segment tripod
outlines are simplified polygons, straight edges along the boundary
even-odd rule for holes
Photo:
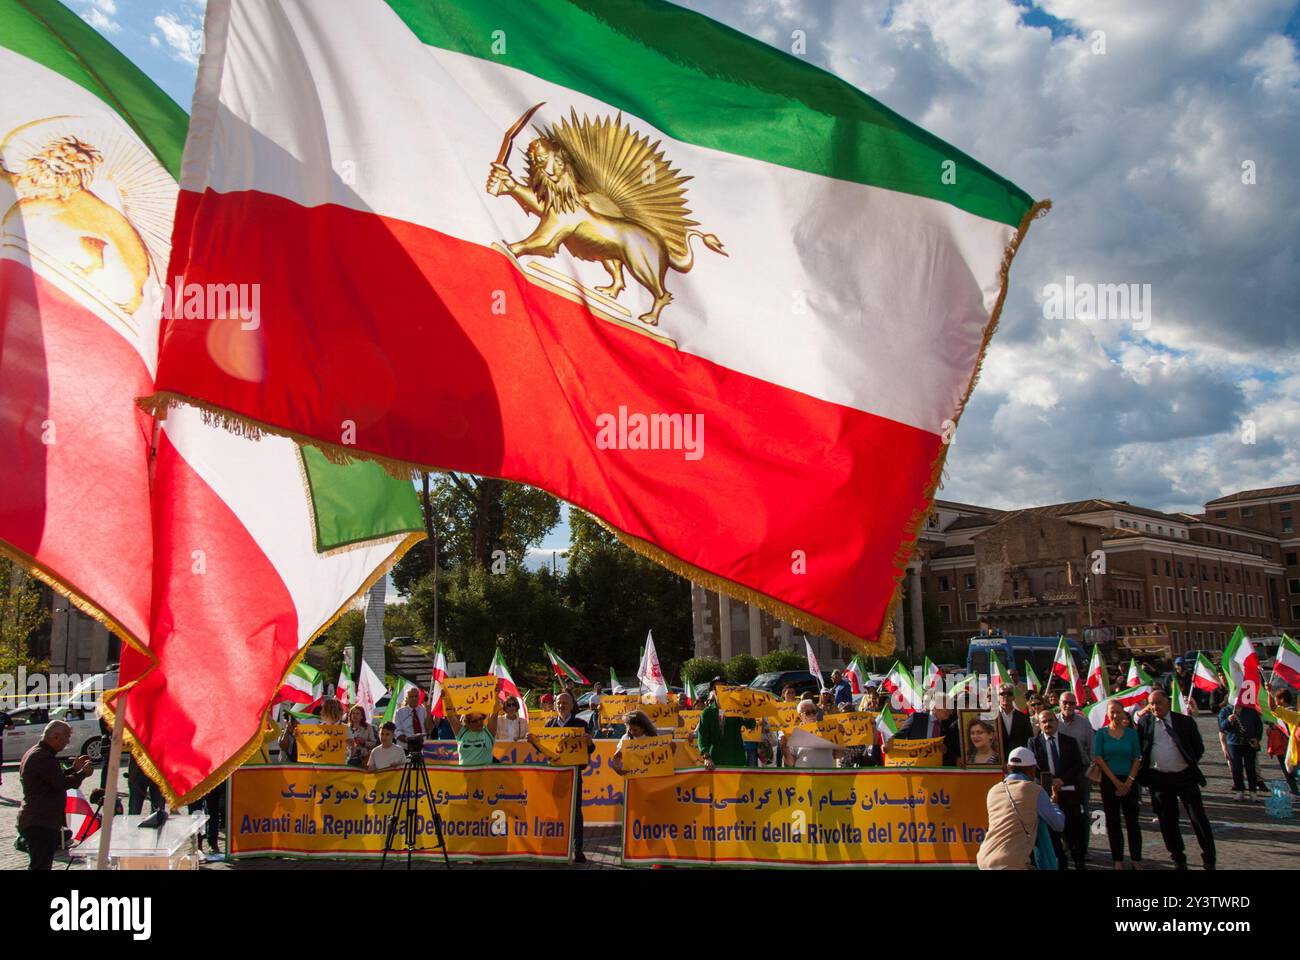
[[[437,841],[436,847],[442,850],[445,868],[450,869],[450,862],[443,834],[442,822],[433,795],[422,751],[419,747],[413,750],[408,750],[400,781],[398,794],[390,812],[380,870],[384,869],[388,855],[392,851],[400,817],[404,827],[407,870],[411,867],[413,853],[416,847],[416,828],[420,802],[418,790],[422,790],[427,802]]]

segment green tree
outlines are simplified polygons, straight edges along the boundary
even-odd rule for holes
[[[360,609],[353,608],[345,612],[326,630],[317,638],[313,645],[317,647],[323,656],[322,667],[326,682],[336,682],[344,659],[344,651],[351,647],[354,651],[354,665],[359,664],[361,644],[364,632],[364,615]]]
[[[384,621],[384,632],[386,641],[396,637],[409,636],[421,641],[425,640],[424,625],[406,603],[391,603],[386,606]]]
[[[691,683],[698,688],[715,678],[724,674],[724,665],[717,659],[696,657],[687,660],[682,664],[681,672],[685,677],[690,679]],[[703,699],[702,692],[698,696]]]
[[[430,497],[431,519],[439,541],[439,557],[443,570],[476,564],[500,571],[504,565],[521,565],[529,549],[537,545],[559,523],[561,502],[544,491],[519,483],[454,473],[430,476]],[[432,571],[432,541],[426,541],[408,552],[392,571],[394,585],[400,594],[407,595]]]
[[[735,685],[747,685],[757,676],[759,665],[758,659],[749,654],[742,653],[734,656],[726,663],[724,676],[728,683]]]
[[[571,507],[568,518],[572,535],[565,586],[569,604],[576,614],[572,660],[581,665],[603,666],[639,663],[639,653],[648,631],[652,632],[660,662],[670,682],[680,675],[681,665],[693,655],[693,643],[689,583],[667,569],[643,557],[621,543],[615,535],[584,511]]]
[[[778,672],[798,670],[807,668],[807,661],[806,656],[790,651],[777,649],[770,652],[758,659],[758,673]]]
[[[15,673],[22,666],[29,671],[40,672],[48,669],[48,662],[31,656],[29,639],[48,620],[48,606],[41,584],[22,568],[8,560],[0,558],[0,672]]]

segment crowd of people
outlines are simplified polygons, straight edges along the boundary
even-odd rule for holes
[[[1194,717],[1200,711],[1216,712],[1220,747],[1231,775],[1234,800],[1257,799],[1263,788],[1257,762],[1262,748],[1277,758],[1292,793],[1297,793],[1295,776],[1285,762],[1290,737],[1300,732],[1300,716],[1289,688],[1267,693],[1271,711],[1291,728],[1266,727],[1258,710],[1226,703],[1226,682],[1212,694],[1195,688],[1188,665],[1177,660],[1174,671],[1134,710],[1112,700],[1102,729],[1094,730],[1072,691],[1028,691],[1015,678],[998,688],[995,711],[957,711],[941,696],[928,695],[924,707],[904,716],[892,739],[936,741],[943,766],[1003,768],[1006,776],[987,795],[989,823],[977,862],[985,869],[1086,867],[1093,795],[1099,799],[1113,868],[1143,869],[1142,794],[1145,789],[1169,855],[1180,870],[1189,864],[1180,819],[1185,812],[1206,870],[1216,866],[1214,837],[1201,794],[1205,745]],[[721,677],[705,685],[702,705],[679,700],[679,707],[703,706],[694,728],[674,732],[692,738],[705,769],[775,766],[807,769],[881,766],[891,740],[879,735],[870,745],[844,746],[793,734],[843,712],[884,712],[892,700],[882,684],[870,680],[859,695],[843,672],[835,670],[829,686],[812,694],[787,685],[778,699],[793,706],[794,726],[728,714],[718,695]],[[526,742],[541,749],[514,697],[505,698],[499,713],[433,716],[413,687],[391,721],[375,724],[359,704],[346,709],[332,697],[321,702],[318,722],[346,725],[346,764],[373,772],[400,768],[425,739],[455,742],[459,765],[490,765],[497,741]],[[71,732],[66,722],[52,721],[19,766],[25,794],[18,824],[34,869],[48,869],[61,840],[66,793],[91,775],[92,763],[81,756],[65,767],[58,758]],[[569,681],[561,692],[541,697],[548,727],[579,727],[590,757],[596,737],[617,738],[612,767],[621,774],[623,747],[629,739],[657,736],[661,732],[643,709],[601,721],[599,684],[587,699],[591,723],[577,716],[577,687]],[[131,756],[128,767],[128,812],[163,809],[162,794]],[[205,810],[210,817],[204,839],[215,853],[226,803],[224,782],[191,807]],[[282,761],[294,762],[296,718],[289,716],[280,739]],[[575,860],[583,862],[581,809],[575,822]],[[1172,712],[1170,694],[1176,685],[1188,713]]]

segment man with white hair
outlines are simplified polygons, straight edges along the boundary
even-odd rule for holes
[[[84,754],[74,760],[70,771],[65,771],[58,758],[59,752],[66,748],[72,733],[72,726],[60,720],[53,720],[44,727],[42,740],[25,753],[20,763],[19,774],[23,789],[23,799],[18,818],[18,829],[27,846],[30,870],[52,870],[54,851],[59,848],[65,819],[66,793],[81,784],[92,772],[92,761]]]

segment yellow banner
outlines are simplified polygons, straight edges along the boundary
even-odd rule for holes
[[[833,715],[839,727],[839,741],[844,747],[857,746],[871,746],[874,742],[876,721],[878,717],[878,713],[859,711]]]
[[[581,770],[581,806],[585,823],[592,824],[621,824],[624,793],[624,778],[609,766],[617,745],[617,740],[594,740],[596,751],[591,756],[591,763]],[[515,741],[498,741],[494,748],[494,758],[502,764],[549,765],[548,758],[525,742]],[[424,747],[425,761],[430,764],[454,765],[458,762],[455,741],[426,741]]]
[[[841,730],[837,719],[838,715],[831,714],[814,723],[798,723],[796,727],[837,745],[842,745]]]
[[[625,715],[630,712],[641,709],[640,699],[638,695],[620,695],[609,694],[601,696],[600,707],[600,721],[602,725],[610,726],[622,723]]]
[[[402,770],[371,774],[354,768],[300,765],[242,766],[229,779],[227,817],[230,856],[234,859],[265,856],[377,859],[382,855],[390,816],[400,789]],[[493,766],[472,768],[432,766],[427,769],[449,856],[454,859],[567,861],[571,853],[575,781],[573,770],[538,766]],[[422,789],[415,826],[415,856],[425,859],[442,857]],[[391,856],[405,856],[404,823],[399,822]]]
[[[678,725],[678,712],[675,704],[667,703],[641,703],[636,708],[643,712],[659,730],[671,730]]]
[[[943,770],[888,771],[836,770],[797,774],[767,767],[709,772],[679,772],[670,777],[627,780],[623,859],[626,864],[689,863],[873,866],[972,865],[987,827],[986,793],[1001,779],[1001,771]]]
[[[884,766],[942,767],[944,737],[915,740],[904,740],[894,737],[884,749]]]
[[[493,675],[467,678],[447,678],[442,681],[443,692],[457,715],[464,716],[470,713],[480,713],[490,717],[495,711],[498,703],[497,692],[498,679]]]
[[[541,751],[552,764],[559,766],[573,766],[586,767],[589,757],[584,730],[579,727],[550,727],[530,734],[534,746]]]
[[[769,730],[789,732],[798,722],[798,703],[779,702],[773,705],[773,713],[768,719]]]
[[[665,736],[630,738],[623,742],[621,761],[624,773],[628,777],[655,777],[670,776],[674,771],[674,750],[672,736]]]
[[[297,725],[296,736],[297,758],[299,763],[326,764],[344,764],[347,758],[345,744],[348,727],[343,724],[313,724],[301,723]]]
[[[702,710],[687,710],[678,712],[678,726],[672,730],[673,736],[678,738],[695,737]]]
[[[778,702],[771,694],[748,687],[738,686],[717,686],[715,690],[720,707],[726,715],[755,719],[762,719],[772,715]]]
[[[673,740],[674,748],[674,769],[679,770],[703,766],[703,757],[699,752],[696,737],[691,737],[685,739]]]
[[[558,714],[553,711],[530,711],[528,724],[530,732],[536,732],[546,728],[548,723]]]

